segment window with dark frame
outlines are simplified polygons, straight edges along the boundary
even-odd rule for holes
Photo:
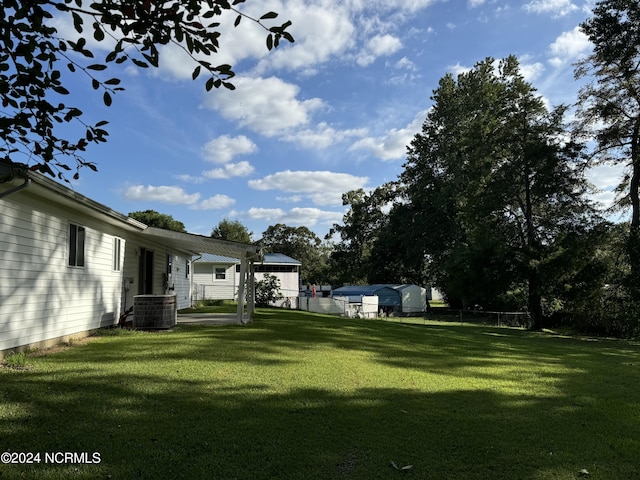
[[[85,242],[86,232],[84,227],[73,224],[69,224],[69,266],[80,267],[84,267],[85,263]]]
[[[114,237],[113,248],[113,271],[117,272],[121,272],[121,244],[122,240],[118,237]]]
[[[215,270],[215,279],[218,280],[225,280],[226,278],[226,269],[223,267],[216,267]]]

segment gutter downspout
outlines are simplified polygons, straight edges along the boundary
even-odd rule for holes
[[[5,197],[13,193],[15,193],[28,187],[31,182],[30,178],[26,177],[25,179],[24,177],[24,183],[21,184],[6,191],[2,192],[0,192],[0,199]]]

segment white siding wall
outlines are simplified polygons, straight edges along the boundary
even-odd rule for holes
[[[0,278],[0,351],[19,346],[82,332],[115,323],[120,309],[122,282],[122,272],[113,271],[113,239],[118,233],[115,229],[71,210],[55,208],[50,201],[38,199],[21,190],[0,200]],[[85,267],[68,267],[68,235],[70,223],[85,227]],[[122,248],[127,244],[123,239]]]
[[[233,300],[236,298],[238,286],[237,283],[237,277],[235,265],[223,264],[217,264],[205,262],[195,262],[193,265],[193,272],[194,294],[196,299]],[[225,268],[225,280],[215,278],[215,268]]]
[[[185,253],[172,251],[160,243],[151,241],[143,236],[129,234],[127,238],[127,246],[125,254],[124,267],[125,292],[123,309],[130,308],[133,304],[135,295],[139,295],[140,281],[139,277],[140,259],[140,252],[142,248],[153,252],[153,265],[152,294],[159,294],[176,293],[177,309],[190,308],[190,297],[191,279],[186,276],[186,260],[190,259],[190,255]],[[167,273],[167,265],[168,255],[173,255],[173,272],[168,284],[174,286],[174,291],[165,291],[163,275]]]
[[[73,209],[57,205],[54,201],[34,196],[28,188],[0,199],[0,351],[49,341],[117,323],[121,313],[133,305],[133,297],[138,294],[140,251],[141,246],[154,252],[153,271],[153,294],[165,294],[163,276],[167,271],[167,255],[173,255],[173,274],[169,284],[174,285],[178,309],[190,307],[190,279],[187,275],[186,262],[191,257],[189,253],[171,251],[161,243],[148,241],[146,237],[112,225]],[[74,224],[85,228],[85,267],[69,267],[69,224]],[[120,271],[114,271],[114,238],[121,238]],[[7,186],[0,185],[0,191],[6,190]]]
[[[174,288],[173,292],[176,296],[177,308],[180,309],[187,308],[191,306],[190,296],[191,280],[188,274],[190,267],[187,267],[187,262],[190,262],[190,256],[174,254],[173,259],[173,272],[171,282]]]
[[[257,272],[255,275],[255,281],[257,282],[263,280],[265,275],[266,274],[277,277],[280,281],[280,289],[283,296],[287,298],[295,298],[299,296],[300,287],[299,284],[299,276],[297,272]]]

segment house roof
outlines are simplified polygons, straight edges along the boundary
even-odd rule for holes
[[[267,264],[282,264],[297,265],[301,265],[301,262],[286,255],[279,253],[264,253],[264,258],[262,263]]]
[[[176,250],[193,254],[212,253],[238,258],[246,258],[251,261],[258,261],[262,258],[259,246],[234,242],[230,242],[199,235],[171,231],[148,226],[72,190],[48,178],[41,174],[29,171],[23,171],[19,177],[14,179],[13,183],[24,183],[24,188],[36,195],[55,202],[64,206],[92,217],[98,218],[102,221],[154,239]],[[7,166],[1,166],[0,173],[5,170]]]
[[[200,257],[194,260],[194,262],[207,263],[217,263],[232,264],[236,264],[240,262],[239,258],[207,253],[203,253]]]
[[[413,289],[417,288],[424,289],[424,288],[414,284],[403,284],[399,285],[389,285],[394,289],[400,291],[409,289]]]

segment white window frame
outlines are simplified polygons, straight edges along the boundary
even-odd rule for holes
[[[112,267],[114,272],[122,272],[122,239],[118,237],[113,237],[113,260]]]
[[[226,279],[226,270],[228,270],[224,267],[215,267],[214,265],[214,273],[213,271],[214,276],[214,280],[221,281],[227,280]],[[221,275],[221,277],[218,276]]]

